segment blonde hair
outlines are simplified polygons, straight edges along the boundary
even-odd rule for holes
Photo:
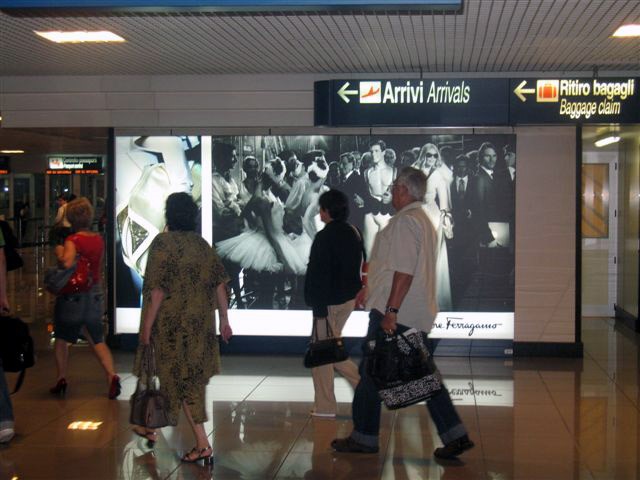
[[[66,204],[66,216],[71,225],[73,230],[76,231],[83,229],[89,229],[93,220],[94,210],[89,200],[85,197],[80,197]]]
[[[416,163],[419,168],[426,168],[426,154],[428,149],[430,148],[435,150],[437,154],[437,158],[435,159],[434,168],[439,168],[443,163],[440,152],[439,148],[435,144],[431,143],[426,143],[421,149]]]

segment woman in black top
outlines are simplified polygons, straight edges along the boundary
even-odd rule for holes
[[[313,320],[316,325],[319,339],[327,338],[326,318],[334,336],[339,337],[348,318],[355,306],[355,296],[362,287],[360,272],[363,259],[363,245],[361,236],[357,229],[347,222],[349,212],[347,195],[337,190],[330,190],[319,196],[320,218],[326,225],[315,237],[311,250],[305,281],[305,302],[313,309]],[[326,417],[335,417],[337,407],[334,391],[334,369],[341,373],[355,389],[359,379],[357,367],[350,359],[342,362],[320,366],[312,369],[315,393],[315,400],[312,415]]]

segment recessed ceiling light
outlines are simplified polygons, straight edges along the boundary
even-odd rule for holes
[[[636,37],[640,36],[640,24],[630,24],[628,25],[624,25],[618,28],[612,37]]]
[[[5,154],[22,154],[26,152],[23,150],[16,150],[18,149],[13,150],[9,149],[4,149],[6,150],[0,150],[0,153]]]
[[[619,136],[610,135],[610,136],[605,137],[598,140],[594,142],[595,146],[597,147],[601,147],[615,143],[619,142],[620,138]]]
[[[56,43],[73,43],[96,42],[124,42],[125,40],[120,36],[108,31],[77,31],[73,32],[51,31],[47,32],[33,31],[38,35],[46,39]]]

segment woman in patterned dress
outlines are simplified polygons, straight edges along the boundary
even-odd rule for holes
[[[169,425],[177,425],[179,410],[183,409],[195,436],[196,446],[182,457],[183,462],[212,461],[212,450],[203,425],[207,418],[205,407],[205,388],[211,377],[219,372],[220,362],[218,341],[216,335],[215,309],[219,312],[221,336],[225,342],[231,337],[232,331],[227,318],[227,297],[226,284],[229,279],[215,250],[195,231],[199,208],[187,193],[174,193],[167,198],[165,211],[167,228],[154,239],[150,247],[143,287],[143,303],[139,350],[133,372],[139,377],[141,373],[142,346],[153,343],[160,388],[169,400]],[[153,429],[134,427],[134,432],[148,440],[148,445],[153,447],[157,434]]]

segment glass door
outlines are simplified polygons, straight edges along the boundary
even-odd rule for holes
[[[0,218],[7,220],[13,217],[11,212],[10,205],[10,175],[0,175]]]
[[[32,221],[32,209],[35,203],[35,187],[33,174],[14,174],[13,183],[13,210],[12,214],[13,222],[13,228],[20,245],[29,244],[35,242],[36,232],[36,227]]]

